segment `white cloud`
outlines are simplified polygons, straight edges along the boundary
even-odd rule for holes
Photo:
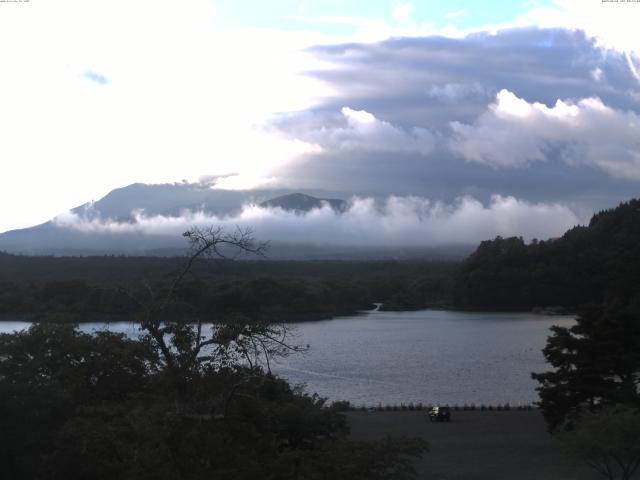
[[[140,211],[133,213],[134,222],[120,222],[97,219],[89,220],[72,213],[58,216],[54,223],[61,228],[71,228],[90,233],[140,233],[162,235],[177,235],[194,225],[219,225],[231,229],[238,227],[251,227],[255,232],[257,239],[278,242],[342,245],[393,246],[431,246],[455,243],[471,244],[500,235],[507,236],[522,236],[527,239],[555,237],[581,222],[568,207],[559,204],[529,203],[514,198],[495,195],[486,206],[471,197],[462,197],[453,204],[446,204],[419,197],[390,197],[380,205],[370,198],[352,198],[348,211],[338,214],[328,206],[301,215],[276,208],[264,208],[254,205],[246,205],[238,215],[219,217],[200,212],[185,211],[180,217],[146,216]]]
[[[599,82],[603,81],[604,77],[604,72],[601,68],[597,67],[591,71],[591,75],[594,80],[598,82]]]
[[[418,37],[442,33],[430,22],[415,22],[410,19],[414,9],[413,4],[401,4],[392,11],[391,19],[370,17],[325,15],[321,16],[291,15],[284,18],[314,24],[331,24],[354,27],[354,31],[348,35],[344,36],[326,37],[321,44],[337,44],[353,42],[370,43],[376,43],[394,37]]]
[[[583,30],[590,36],[596,39],[599,45],[628,52],[640,52],[640,44],[638,36],[638,22],[640,18],[640,4],[636,2],[604,2],[600,0],[553,0],[560,9],[560,13],[548,14],[547,19],[541,19],[542,26],[559,26]]]
[[[607,49],[613,49],[630,54],[630,68],[637,69],[636,65],[640,60],[640,42],[638,38],[638,22],[640,18],[640,2],[631,1],[607,2],[600,0],[553,0],[554,5],[542,7],[535,6],[511,19],[502,23],[477,25],[461,29],[454,25],[447,25],[438,29],[424,25],[431,35],[442,35],[454,38],[462,38],[475,33],[488,33],[495,34],[500,31],[517,28],[558,28],[584,31],[588,37],[594,39],[597,46]],[[464,9],[448,13],[446,18],[455,18],[468,13]],[[406,36],[414,36],[415,29],[409,29]]]
[[[510,21],[499,25],[474,28],[473,31],[496,31],[508,28],[520,28],[530,26],[535,26],[541,28],[559,28],[583,31],[590,38],[594,40],[596,45],[605,49],[613,49],[626,54],[630,70],[640,83],[640,77],[636,64],[640,59],[640,43],[638,35],[638,23],[640,19],[640,2],[630,1],[609,2],[601,0],[553,0],[555,5],[551,7],[538,7],[530,10]],[[472,32],[468,29],[466,33]]]
[[[414,5],[410,3],[406,3],[397,6],[392,13],[392,18],[398,22],[404,23],[409,21],[412,13],[414,9]]]
[[[600,168],[612,176],[636,180],[640,180],[640,116],[630,111],[625,112],[608,107],[599,98],[587,98],[576,101],[559,101],[551,108],[538,102],[530,103],[507,90],[502,90],[497,95],[496,101],[473,124],[451,123],[454,135],[450,144],[453,151],[470,161],[483,163],[495,167],[522,167],[536,161],[547,161],[558,153],[563,161],[571,165],[584,164]]]
[[[397,152],[427,154],[433,150],[435,143],[435,136],[426,129],[417,127],[406,129],[400,127],[379,119],[369,112],[362,110],[355,110],[344,106],[341,110],[342,117],[340,126],[322,126],[301,135],[305,143],[317,144],[325,150],[342,151],[381,152]]]
[[[464,9],[459,9],[461,10],[458,10],[447,13],[446,18],[455,18],[468,15],[469,12],[468,11]]]

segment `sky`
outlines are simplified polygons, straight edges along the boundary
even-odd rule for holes
[[[639,195],[640,175],[640,2],[604,2],[600,0],[495,1],[216,0],[164,1],[32,0],[0,3],[0,231],[32,226],[133,182],[166,183],[218,178],[215,188],[323,189],[355,198],[362,214],[369,198],[385,198],[390,237],[411,233],[420,238],[458,226],[449,238],[465,238],[465,229],[478,229],[484,214],[495,228],[480,228],[483,236],[526,229],[528,237],[556,235],[598,210]],[[256,219],[249,210],[243,213],[272,233],[286,218]],[[398,201],[413,213],[397,217]],[[467,213],[476,220],[456,224]],[[361,226],[372,220],[365,215],[358,218]]]

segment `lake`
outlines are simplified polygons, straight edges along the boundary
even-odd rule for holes
[[[349,400],[359,405],[414,403],[487,404],[509,403],[513,405],[528,404],[537,400],[536,383],[530,377],[531,372],[546,371],[548,367],[541,352],[552,325],[570,326],[575,318],[568,316],[549,316],[524,313],[483,313],[424,310],[412,312],[368,312],[358,315],[322,321],[293,323],[295,343],[311,346],[308,352],[277,360],[273,371],[297,384],[306,384],[307,389],[331,400]],[[121,331],[133,336],[137,335],[137,328],[132,322],[109,323],[109,330]],[[26,322],[0,322],[0,333],[27,327]],[[104,324],[90,323],[82,325],[82,330],[87,331],[103,328]]]

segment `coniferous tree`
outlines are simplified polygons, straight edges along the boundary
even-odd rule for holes
[[[596,410],[602,406],[619,404],[640,405],[640,311],[635,304],[623,305],[613,303],[606,306],[591,307],[583,312],[572,327],[552,327],[553,335],[549,337],[543,352],[547,360],[554,369],[548,372],[532,374],[539,383],[540,406],[551,430],[561,427],[571,428],[575,417],[583,410]]]

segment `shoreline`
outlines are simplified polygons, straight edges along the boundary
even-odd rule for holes
[[[421,308],[393,309],[385,309],[383,303],[373,303],[377,307],[367,310],[340,311],[329,314],[322,312],[309,312],[305,314],[301,318],[291,319],[295,314],[280,314],[288,318],[273,323],[297,323],[323,321],[355,316],[359,316],[377,312],[384,313],[395,313],[429,311],[446,311],[462,313],[505,314],[531,314],[543,316],[556,316],[560,317],[577,315],[577,311],[571,310],[558,311],[553,309],[540,308],[515,310],[458,308],[442,306],[433,306]],[[72,317],[85,316],[79,313],[69,312],[58,312],[53,314],[61,317],[69,316],[69,321],[57,322],[50,319],[40,318],[41,314],[34,313],[30,314],[0,314],[0,323],[7,322],[40,323],[68,323],[72,324],[103,323],[137,322],[130,319],[137,314],[133,313],[129,318],[114,317],[109,315],[102,316],[96,313],[94,318],[87,320],[82,320]],[[246,312],[228,312],[222,315],[242,314],[246,316]],[[203,323],[215,323],[210,320],[203,320]]]
[[[411,402],[396,404],[381,404],[383,403],[355,405],[347,401],[333,401],[330,405],[334,408],[345,413],[354,412],[369,413],[392,412],[428,412],[432,407],[436,406],[449,407],[452,412],[524,412],[538,410],[537,400],[527,403],[513,404],[509,402],[485,404],[472,402],[463,404],[451,403],[415,403]]]

